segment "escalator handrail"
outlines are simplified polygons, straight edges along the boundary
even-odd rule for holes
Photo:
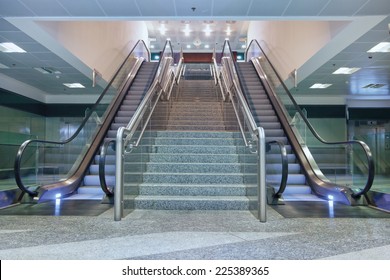
[[[326,141],[318,134],[314,128],[310,123],[306,117],[302,110],[296,102],[294,98],[277,71],[265,53],[257,40],[253,39],[249,45],[246,51],[246,59],[248,59],[247,54],[252,44],[256,44],[272,69],[291,101],[296,110],[314,136],[322,143],[328,145],[352,145],[356,144],[360,145],[363,149],[367,158],[368,176],[366,183],[364,187],[361,191],[352,193],[352,197],[357,198],[367,193],[370,189],[373,183],[375,174],[375,168],[373,159],[371,151],[367,144],[362,141],[358,140],[338,141],[334,142]],[[269,87],[275,96],[277,96],[272,87]],[[269,79],[265,76],[267,80]]]
[[[106,179],[105,176],[105,164],[107,152],[109,147],[111,143],[114,143],[115,145],[115,139],[108,139],[110,140],[106,140],[102,146],[101,149],[99,160],[99,175],[100,185],[103,191],[108,197],[112,197],[114,195],[113,188],[111,191],[107,185]]]
[[[14,166],[15,180],[18,187],[24,192],[32,196],[37,196],[37,191],[35,190],[33,191],[26,187],[23,182],[21,176],[21,162],[23,154],[28,145],[35,143],[49,144],[60,145],[64,145],[70,142],[75,139],[82,130],[88,121],[92,114],[96,109],[106,94],[109,90],[113,82],[124,66],[126,62],[131,56],[134,52],[139,44],[142,44],[145,48],[147,50],[148,56],[147,60],[150,61],[150,52],[143,40],[139,40],[132,49],[124,60],[104,90],[90,110],[87,113],[82,122],[78,128],[73,134],[72,136],[65,140],[61,141],[55,141],[32,139],[28,140],[23,143],[19,148],[15,158]],[[126,79],[130,79],[130,74],[135,70],[134,65]]]
[[[284,192],[287,186],[288,172],[288,162],[287,151],[286,147],[283,142],[276,140],[272,141],[270,141],[266,143],[268,149],[268,146],[270,149],[270,145],[278,145],[278,146],[280,150],[281,157],[282,163],[281,161],[282,169],[282,173],[281,180],[278,191],[273,195],[274,197],[278,198],[282,197],[281,196]]]

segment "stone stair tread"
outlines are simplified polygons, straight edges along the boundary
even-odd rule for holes
[[[149,200],[151,199],[156,200],[160,200],[164,201],[169,200],[178,200],[180,201],[185,199],[186,200],[192,201],[205,200],[216,201],[220,200],[235,201],[239,200],[242,201],[248,201],[248,198],[245,196],[169,196],[155,195],[157,196],[151,195],[141,195],[143,196],[138,196],[134,199],[139,200]]]
[[[144,186],[149,187],[147,186],[154,187],[159,187],[157,186],[167,187],[171,186],[176,187],[190,187],[188,188],[195,187],[215,187],[215,184],[194,184],[184,183],[186,184],[180,183],[160,183],[144,182],[140,183],[142,184],[138,184],[136,185]],[[230,184],[224,183],[226,184],[220,184],[221,187],[228,187],[226,188],[233,187],[252,187],[257,185],[251,184],[253,185],[247,184],[240,184],[236,183],[234,184]],[[125,184],[128,185],[133,185],[131,184]]]

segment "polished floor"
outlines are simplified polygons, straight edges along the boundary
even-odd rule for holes
[[[293,205],[286,205],[283,211],[275,207],[267,207],[267,223],[260,223],[249,211],[169,211],[137,210],[127,214],[119,223],[114,221],[112,207],[97,204],[87,207],[94,210],[85,211],[79,202],[63,202],[44,206],[25,206],[0,210],[0,259],[4,260],[11,259],[15,260],[26,259],[45,260],[49,259],[70,260],[84,259],[89,260],[105,259],[110,260],[120,259],[195,260],[213,259],[226,260],[242,260],[255,259],[276,260],[348,259],[390,260],[390,214],[377,211],[373,209],[363,209],[355,208],[355,214],[343,214],[342,206],[333,207],[333,218],[329,218],[330,209],[323,205],[314,211],[310,211],[307,205],[300,208]],[[27,207],[30,211],[36,211],[36,215],[27,215]],[[295,210],[294,214],[287,215],[291,209]]]

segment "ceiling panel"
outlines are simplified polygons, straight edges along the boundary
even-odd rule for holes
[[[23,43],[35,42],[33,39],[24,33],[20,31],[9,31],[11,32],[5,31],[0,31],[0,36],[4,38],[4,39],[17,44],[20,43],[25,42]]]
[[[131,16],[139,16],[140,14],[138,7],[135,2],[135,0],[115,0],[115,5],[113,4],[113,0],[97,0],[107,16],[124,16],[122,17]]]
[[[214,16],[224,16],[222,17],[231,16],[246,16],[248,12],[250,4],[252,0],[242,0],[238,1],[234,0],[214,0],[213,13]]]
[[[357,52],[364,53],[366,52],[375,45],[374,43],[364,42],[355,42],[343,50],[343,52]]]
[[[34,16],[33,12],[31,11],[18,1],[14,0],[1,0],[0,3],[0,15],[3,16]]]
[[[367,1],[368,0],[346,0],[342,1],[338,0],[333,0],[321,11],[320,15],[323,16],[351,16],[355,14]]]
[[[39,16],[48,16],[52,17],[59,16],[69,16],[69,14],[66,9],[62,6],[56,1],[50,0],[19,0],[27,7],[36,15]]]
[[[153,0],[136,0],[136,2],[140,10],[141,14],[141,16],[145,16],[147,17],[151,16],[160,17],[172,17],[176,15],[174,0],[157,1]]]
[[[256,0],[258,1],[253,1],[251,7],[250,5],[248,15],[251,16],[281,16],[285,9],[288,4],[291,0],[286,0],[272,1],[272,5],[270,5],[271,0]]]
[[[390,24],[390,16],[389,16],[386,18],[372,29],[373,30],[384,30],[388,32],[390,32],[390,29],[388,24]]]
[[[7,66],[11,68],[15,64],[19,62],[17,61],[11,57],[4,53],[1,53],[0,51],[0,63]],[[8,69],[4,70],[5,69],[1,69],[3,73],[4,72],[9,70]]]
[[[371,30],[359,38],[356,42],[378,42],[385,41],[389,38],[389,34],[388,31],[378,30]]]
[[[19,31],[15,26],[11,24],[7,21],[1,18],[0,19],[0,31]]]
[[[50,51],[46,48],[40,44],[39,44],[35,42],[19,42],[16,44],[26,51],[30,53],[50,53]]]
[[[330,0],[309,0],[311,1],[303,0],[292,0],[290,4],[288,6],[283,15],[286,16],[309,16],[318,15],[320,12],[325,6],[329,1]]]
[[[65,0],[57,0],[68,12],[71,16],[76,16],[76,17],[80,16],[85,17],[95,17],[104,16],[104,13],[100,7],[95,0],[85,0],[79,1],[71,0],[73,1]]]
[[[56,61],[61,60],[56,54],[52,53],[43,52],[41,53],[33,53],[34,56],[42,61]]]
[[[212,15],[213,1],[209,0],[194,1],[192,0],[176,0],[175,3],[176,10],[177,14],[177,16],[210,16]],[[192,7],[197,8],[193,11]]]
[[[9,56],[13,59],[19,62],[18,64],[23,66],[26,67],[34,68],[35,67],[40,67],[41,62],[40,61],[40,60],[36,58],[36,57],[29,53],[10,53]]]
[[[389,0],[370,0],[367,4],[362,7],[356,14],[357,15],[377,15],[390,14],[390,4]]]

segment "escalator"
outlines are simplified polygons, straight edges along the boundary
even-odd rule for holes
[[[134,80],[130,86],[115,116],[103,141],[104,142],[115,139],[117,131],[119,127],[126,126],[141,102],[153,82],[155,74],[157,69],[158,63],[154,62],[148,62],[144,61],[137,73]],[[83,180],[83,182],[77,191],[79,198],[88,198],[93,197],[93,194],[98,194],[97,199],[101,198],[102,192],[100,184],[99,171],[99,162],[100,152],[98,151],[91,164]],[[107,184],[111,185],[115,184],[115,156],[109,156],[105,167],[105,175]]]
[[[81,199],[94,193],[103,193],[98,174],[98,164],[101,145],[106,141],[114,139],[118,128],[127,124],[152,86],[157,84],[162,65],[161,60],[157,62],[150,62],[150,53],[144,42],[139,40],[119,68],[94,105],[87,113],[81,124],[75,131],[71,137],[63,141],[29,140],[22,144],[16,156],[14,168],[16,182],[24,195],[22,201],[29,203],[34,203],[66,197],[77,194]],[[114,163],[115,159],[111,157],[105,165],[106,173],[105,180],[111,183],[115,181],[114,173],[115,169]],[[22,174],[21,171],[27,167],[34,171],[29,174]],[[172,52],[168,55],[173,57]]]
[[[288,175],[287,185],[283,195],[284,200],[320,200],[317,196],[312,194],[310,186],[306,183],[306,179],[297,160],[296,156],[283,129],[278,117],[255,69],[252,62],[241,62],[236,64],[237,73],[244,93],[246,97],[248,104],[257,125],[264,128],[267,142],[274,141],[280,141],[285,145],[287,153],[289,174]],[[278,162],[279,158],[279,151],[272,146],[272,150],[267,155],[267,160],[268,170],[274,170],[271,174],[267,174],[267,183],[274,188],[270,191],[276,192],[279,184],[282,171],[281,166]]]
[[[277,204],[284,200],[301,201],[333,201],[348,205],[367,205],[367,193],[371,188],[374,178],[374,166],[371,152],[369,148],[364,142],[355,140],[334,142],[328,142],[320,137],[296,102],[294,98],[256,40],[253,40],[246,51],[246,62],[235,62],[228,40],[224,45],[221,62],[222,66],[221,74],[225,90],[229,96],[229,101],[238,109],[234,110],[245,112],[245,117],[238,116],[242,135],[247,139],[249,149],[253,149],[251,142],[256,141],[256,127],[264,129],[268,153],[266,157],[266,174],[268,203]],[[334,173],[339,173],[336,180],[331,180],[326,176],[330,169]],[[355,159],[359,157],[365,159],[363,164],[357,165]],[[284,152],[271,144],[278,142],[280,147],[284,146]],[[339,156],[324,157],[324,153],[328,155],[333,153]],[[359,181],[354,181],[357,175],[359,173]],[[331,158],[332,162],[327,162],[325,158]],[[282,163],[278,159],[283,158]]]

